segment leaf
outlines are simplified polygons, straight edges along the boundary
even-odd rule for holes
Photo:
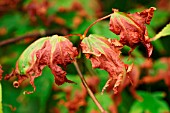
[[[51,70],[55,78],[55,82],[57,85],[61,85],[65,82],[73,82],[66,78],[66,72],[62,70],[63,69],[59,66],[66,68],[66,65],[73,62],[75,58],[78,54],[77,50],[72,44],[69,40],[62,36],[54,35],[55,36],[42,38],[36,41],[27,48],[22,54],[18,60],[16,64],[16,67],[11,74],[7,75],[6,75],[5,79],[8,79],[12,77],[12,76],[16,76],[18,77],[18,81],[16,81],[13,83],[14,87],[18,88],[22,81],[28,78],[30,78],[30,83],[34,88],[34,92],[36,88],[34,85],[34,79],[41,75],[42,73],[42,69],[46,66],[48,66]],[[33,92],[27,92],[28,94]]]
[[[120,35],[120,43],[124,44],[122,45],[127,45],[131,47],[133,49],[130,52],[134,49],[135,49],[135,47],[141,43],[146,47],[148,54],[149,58],[151,56],[153,48],[151,44],[149,39],[147,30],[145,24],[150,24],[151,18],[152,20],[154,10],[156,10],[156,8],[152,7],[149,9],[147,9],[141,12],[139,12],[132,14],[128,14],[121,12],[120,13],[117,9],[113,9],[113,13],[110,19],[110,30],[114,33],[118,35]]]
[[[120,53],[120,48],[121,50],[122,46],[119,42],[119,41],[112,39],[107,39],[104,37],[97,35],[92,34],[87,37],[85,37],[82,41],[80,45],[81,45],[82,51],[86,56],[86,58],[90,59],[92,63],[92,67],[94,68],[98,68],[106,70],[109,73],[110,77],[106,85],[104,86],[110,86],[108,85],[112,82],[116,82],[114,84],[114,89],[113,87],[114,93],[117,93],[117,89],[121,82],[125,73],[125,65],[121,60],[119,57],[121,52]],[[102,88],[105,89],[106,87]]]
[[[170,35],[170,23],[166,25],[155,37],[150,40],[154,41],[162,37]]]
[[[154,95],[156,94],[154,93],[149,93],[142,91],[138,91],[138,93],[141,97],[142,95],[143,101],[140,101],[142,102],[136,100],[133,104],[130,110],[130,113],[142,113],[146,112],[153,113],[163,113],[167,112],[168,113],[169,111],[168,105],[165,101],[160,98],[156,98]]]

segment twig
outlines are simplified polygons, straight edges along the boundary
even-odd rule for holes
[[[60,34],[64,35],[67,33],[61,32],[63,30],[52,29],[54,30],[50,30],[44,31],[45,30],[41,31],[43,30],[29,34],[22,36],[21,36],[15,38],[11,38],[0,42],[0,46],[2,46],[16,42],[22,40],[26,38],[36,38],[50,35],[55,34]]]
[[[81,72],[77,63],[77,61],[75,61],[74,64],[78,73],[79,76],[84,86],[92,99],[97,106],[101,112],[102,113],[107,113],[103,108],[96,98],[93,93],[88,86],[86,81],[84,77]]]

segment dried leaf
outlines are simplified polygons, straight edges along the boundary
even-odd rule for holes
[[[86,58],[90,59],[92,63],[92,67],[94,68],[98,68],[106,70],[109,74],[110,76],[109,81],[105,86],[108,86],[111,81],[112,83],[115,79],[116,81],[113,88],[115,94],[117,92],[117,88],[120,84],[123,78],[122,77],[125,73],[125,64],[121,61],[119,57],[121,52],[120,51],[120,50],[122,46],[117,40],[109,39],[109,40],[104,37],[96,35],[89,35],[89,36],[83,39],[80,45],[81,45],[82,49],[82,51],[84,54],[85,52]],[[107,87],[103,87],[105,88]]]
[[[14,69],[12,73],[6,76],[5,79],[8,79],[13,76],[17,76],[18,77],[18,81],[16,81],[13,83],[14,87],[19,87],[23,80],[30,78],[30,83],[34,88],[34,90],[35,92],[34,79],[42,74],[42,69],[46,66],[48,66],[51,70],[55,78],[55,82],[57,85],[61,85],[65,82],[73,82],[66,78],[66,72],[62,70],[61,66],[65,68],[67,64],[72,63],[77,55],[78,55],[77,49],[75,48],[69,40],[62,36],[54,35],[55,36],[42,38],[36,41],[27,48],[22,54],[18,60],[16,64],[16,68]],[[26,92],[29,93],[33,93],[31,92]]]
[[[150,24],[151,18],[152,20],[154,10],[156,10],[156,8],[152,7],[149,9],[147,9],[141,12],[139,12],[132,14],[120,12],[118,10],[114,9],[113,8],[114,13],[112,15],[110,19],[110,30],[115,33],[115,34],[120,35],[120,43],[124,44],[122,45],[127,45],[131,47],[133,49],[130,52],[138,45],[141,43],[146,47],[148,54],[149,58],[151,56],[153,48],[151,44],[149,39],[147,30],[145,24]]]

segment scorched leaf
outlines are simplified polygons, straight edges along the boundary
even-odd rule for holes
[[[89,35],[89,36],[84,38],[81,43],[82,52],[85,53],[86,57],[86,58],[90,59],[92,63],[92,67],[94,68],[98,68],[106,70],[109,73],[110,77],[108,81],[105,86],[108,86],[111,82],[115,82],[113,90],[114,90],[114,93],[117,93],[117,88],[120,84],[123,78],[123,76],[125,73],[125,65],[121,60],[119,57],[120,57],[120,49],[122,48],[122,44],[118,41],[116,40],[108,39],[104,37],[97,35],[96,35],[92,34],[94,35]],[[105,90],[105,87],[104,88]]]
[[[122,45],[127,45],[131,47],[132,49],[132,50],[138,45],[141,43],[146,47],[148,54],[149,58],[151,56],[153,48],[151,44],[149,39],[147,30],[145,24],[150,24],[151,18],[152,20],[154,10],[156,10],[156,8],[152,7],[150,8],[145,10],[141,12],[139,12],[132,14],[120,12],[118,10],[114,9],[113,8],[113,13],[110,19],[110,30],[115,33],[115,34],[120,35],[120,43],[124,44]]]
[[[62,36],[54,35],[55,36],[42,38],[36,41],[27,48],[22,54],[18,60],[16,64],[16,67],[11,74],[7,75],[6,75],[5,79],[8,79],[13,76],[17,76],[18,77],[18,81],[16,81],[13,83],[14,87],[19,87],[23,80],[30,78],[30,83],[34,88],[34,90],[35,92],[34,79],[42,74],[42,69],[46,66],[48,66],[51,70],[55,78],[55,81],[57,85],[60,85],[64,83],[65,82],[73,82],[66,78],[66,72],[62,70],[61,66],[65,68],[67,64],[72,63],[78,54],[77,50],[68,39]],[[31,92],[26,92],[29,93],[33,93]]]

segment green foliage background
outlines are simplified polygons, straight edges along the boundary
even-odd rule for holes
[[[112,12],[113,7],[125,12],[133,12],[140,11],[146,8],[153,6],[157,8],[152,21],[148,28],[149,37],[154,37],[170,20],[170,9],[163,9],[158,5],[158,1],[154,0],[141,0],[143,1],[132,0],[79,0],[79,4],[86,13],[76,10],[71,10],[72,4],[77,0],[49,0],[50,7],[47,8],[47,12],[44,15],[46,19],[42,21],[41,16],[35,14],[36,22],[32,22],[28,13],[29,9],[25,10],[26,6],[31,3],[31,0],[19,0],[18,4],[13,4],[14,7],[10,7],[1,11],[4,7],[0,0],[0,40],[1,42],[5,40],[37,32],[40,33],[49,32],[55,29],[55,33],[50,33],[50,35],[57,34],[61,35],[83,33],[88,26],[95,20]],[[34,81],[37,88],[35,93],[28,95],[23,95],[23,91],[28,90],[32,90],[32,87],[25,82],[22,86],[17,89],[13,87],[12,82],[14,80],[7,81],[1,80],[2,90],[0,89],[2,103],[0,103],[0,113],[2,113],[1,106],[2,104],[3,113],[65,113],[69,112],[68,108],[64,104],[60,104],[61,100],[65,102],[67,101],[66,97],[67,93],[61,90],[72,86],[71,98],[76,98],[75,91],[82,91],[81,83],[74,66],[72,64],[67,67],[67,77],[77,83],[75,84],[70,84],[66,83],[62,86],[55,86],[53,76],[48,68],[43,69],[43,74]],[[136,88],[137,92],[143,99],[143,101],[139,101],[133,98],[127,87],[121,94],[122,100],[120,104],[117,108],[119,113],[166,113],[170,112],[170,91],[162,79],[161,81],[155,83],[140,85]],[[18,58],[28,45],[41,36],[29,38],[5,45],[0,47],[0,63],[4,72],[3,76],[10,73],[15,66],[15,64]],[[114,105],[114,102],[111,98],[113,91],[105,93],[102,96],[100,93],[107,79],[108,75],[105,71],[97,69],[95,70],[91,69],[91,63],[83,56],[78,60],[82,71],[85,77],[89,78],[95,75],[101,80],[96,87],[97,91],[95,94],[104,108],[108,111],[110,106]],[[152,56],[154,64],[154,68],[150,70],[152,75],[154,76],[158,70],[167,68],[160,63],[159,64],[159,59],[163,57],[169,57],[170,55],[169,49],[170,37],[166,36],[157,40],[152,43],[154,47],[154,51]],[[115,38],[119,39],[119,37],[109,31],[109,19],[108,19],[98,23],[90,29],[90,33],[102,35],[109,38]],[[136,65],[140,66],[146,58],[144,47],[140,46],[131,54],[135,57],[128,61],[127,58],[129,47],[125,47],[123,50],[124,61],[128,63],[133,61]],[[77,113],[91,113],[98,110],[89,96],[85,98],[86,102],[86,106],[80,107]],[[79,37],[70,37],[75,46],[78,46],[79,42]],[[45,2],[42,0],[34,0],[39,4]],[[63,7],[67,12],[61,12]],[[78,25],[76,25],[75,21],[79,21]],[[169,27],[166,32],[170,32]],[[55,91],[55,87],[59,88]],[[114,112],[112,109],[110,113]]]

